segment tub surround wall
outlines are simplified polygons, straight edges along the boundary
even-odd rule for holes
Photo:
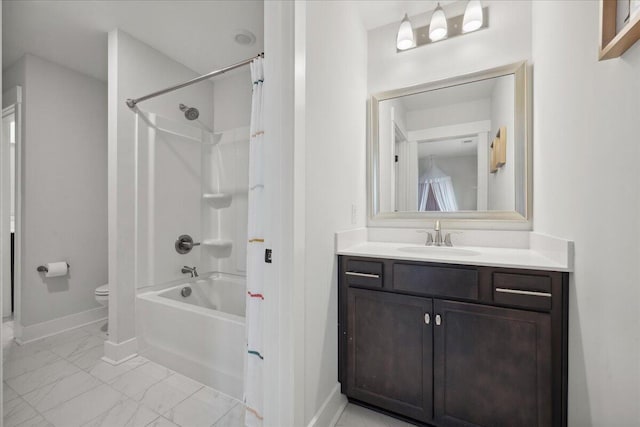
[[[534,130],[534,230],[574,240],[576,245],[575,268],[570,287],[569,348],[569,426],[638,425],[640,421],[640,342],[639,338],[640,260],[640,203],[638,161],[640,154],[638,139],[640,132],[640,44],[633,45],[621,58],[598,62],[599,2],[556,1],[552,2],[534,2],[533,6]],[[552,28],[563,28],[558,32],[548,30]],[[610,162],[607,153],[614,154]]]
[[[139,119],[137,131],[139,155],[137,164],[138,172],[138,190],[137,205],[139,221],[137,225],[137,242],[138,250],[136,283],[139,288],[184,279],[185,275],[181,272],[183,265],[196,266],[203,272],[202,266],[199,262],[201,253],[205,249],[201,246],[194,247],[188,254],[179,254],[175,249],[174,243],[177,237],[184,234],[190,235],[197,241],[202,241],[201,219],[203,202],[202,195],[203,144],[212,136],[186,120],[176,122],[152,113],[147,115],[151,125]]]
[[[205,154],[210,166],[210,176],[203,185],[211,189],[206,191],[226,193],[230,196],[230,202],[222,207],[210,203],[204,206],[203,225],[207,237],[231,242],[231,248],[224,251],[203,251],[202,258],[203,265],[211,264],[210,270],[231,274],[246,275],[246,256],[248,217],[249,139],[249,127],[251,115],[251,106],[252,86],[249,67],[244,67],[229,75],[214,80],[214,127],[216,134],[221,135],[220,143],[205,150]]]
[[[4,87],[23,86],[24,99],[22,115],[23,170],[22,277],[20,310],[15,330],[17,339],[27,341],[106,317],[106,310],[97,304],[94,297],[95,288],[107,283],[107,88],[105,82],[33,55],[28,54],[3,72]],[[67,260],[72,268],[67,276],[46,279],[35,268],[45,262]]]
[[[142,95],[196,77],[197,73],[120,30],[109,32],[108,54],[109,59],[109,235],[110,329],[109,341],[105,345],[105,357],[113,361],[122,359],[135,348],[135,319],[134,315],[135,285],[134,280],[135,274],[133,237],[135,233],[134,193],[135,163],[134,143],[135,129],[135,115],[124,103],[125,99]],[[152,112],[175,121],[185,121],[184,115],[178,108],[179,102],[200,109],[200,121],[211,129],[213,125],[213,85],[209,82],[203,82],[142,103],[138,107],[145,112]],[[176,215],[179,215],[180,206],[176,206]],[[127,350],[118,350],[121,346]]]

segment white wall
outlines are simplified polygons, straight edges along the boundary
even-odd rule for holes
[[[109,309],[110,327],[109,341],[105,346],[105,355],[115,360],[125,357],[134,347],[119,347],[115,346],[135,337],[134,301],[135,297],[134,268],[134,240],[135,232],[134,197],[135,159],[134,155],[135,115],[125,104],[126,98],[133,98],[197,77],[197,73],[120,30],[115,30],[109,33],[108,51],[109,55],[109,263],[110,301]],[[181,124],[187,122],[178,107],[179,102],[196,107],[200,110],[199,123],[191,122],[192,126],[201,124],[210,128],[213,126],[213,85],[209,82],[204,82],[140,103],[139,108],[145,112],[152,112]],[[180,215],[180,205],[176,203],[173,215]],[[173,242],[157,242],[158,245],[173,245]],[[162,215],[169,216],[173,213],[165,211]],[[193,236],[196,240],[201,236]]]
[[[248,126],[250,121],[251,109],[252,86],[250,70],[247,66],[215,79],[213,82],[215,93],[213,100],[214,108],[214,126],[216,131],[221,131]]]
[[[490,120],[491,110],[491,104],[489,98],[487,98],[433,108],[408,111],[406,115],[407,119],[407,130],[412,131],[435,127],[446,126],[486,120]]]
[[[531,40],[531,3],[527,1],[511,0],[483,1],[483,5],[490,8],[490,25],[488,29],[400,53],[396,52],[396,40],[398,21],[394,20],[388,25],[368,32],[368,89],[370,94],[392,89],[414,85],[513,63],[530,58]]]
[[[515,101],[513,76],[506,76],[496,79],[491,98],[491,130],[489,134],[489,147],[501,126],[506,127],[506,163],[494,173],[490,173],[488,179],[488,195],[487,210],[513,211],[516,207],[515,184],[516,157],[515,152],[514,123]]]
[[[304,315],[304,425],[308,424],[330,395],[337,389],[337,259],[334,252],[334,232],[365,225],[366,109],[366,31],[361,25],[353,2],[327,2],[313,1],[306,4],[306,64],[297,69],[305,73],[306,106],[305,121],[306,129],[303,140],[297,140],[295,145],[304,144],[305,156],[305,228]],[[357,214],[352,223],[352,205],[356,206]]]
[[[555,1],[551,2],[533,2],[534,114],[534,230],[575,240],[575,270],[570,284],[569,335],[569,426],[631,426],[640,424],[640,312],[637,305],[640,300],[640,245],[640,204],[638,160],[640,156],[640,44],[636,43],[620,59],[598,62],[598,2]],[[560,32],[548,31],[552,28],[563,28]]]
[[[20,84],[24,87],[23,120],[23,202],[22,246],[22,278],[20,320],[23,326],[29,326],[99,307],[94,298],[94,288],[107,283],[107,89],[104,82],[32,55],[27,55],[4,73],[4,87],[11,87]],[[37,266],[47,262],[65,260],[71,265],[69,276],[46,279],[35,270]]]

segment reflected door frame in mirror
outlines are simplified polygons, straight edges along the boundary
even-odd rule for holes
[[[369,104],[369,121],[370,125],[367,149],[368,220],[367,225],[371,227],[395,227],[418,228],[431,227],[435,219],[446,220],[451,228],[470,229],[499,229],[528,230],[532,229],[532,160],[531,115],[532,107],[531,96],[530,67],[526,61],[516,63],[437,81],[383,92],[371,96]],[[519,203],[520,211],[468,211],[446,212],[380,212],[380,149],[379,126],[380,102],[397,98],[509,75],[514,75],[514,128],[510,136],[522,142],[521,146],[523,158],[522,170],[515,174],[516,187],[524,190]]]

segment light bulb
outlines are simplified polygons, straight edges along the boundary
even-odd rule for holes
[[[482,6],[480,0],[470,0],[467,5],[464,15],[463,22],[463,32],[465,33],[474,31],[478,29],[482,26],[483,22],[483,13]]]
[[[432,15],[429,28],[429,37],[432,42],[438,41],[446,37],[448,33],[447,20],[444,12],[442,8],[438,2],[437,6]]]
[[[397,36],[397,50],[405,50],[415,46],[414,34],[413,30],[412,25],[406,13],[400,25]]]

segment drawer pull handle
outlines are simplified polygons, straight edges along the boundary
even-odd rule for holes
[[[500,288],[495,288],[496,292],[522,295],[535,296],[551,298],[553,294],[546,292],[541,292],[521,290],[514,289]]]
[[[353,272],[347,271],[349,272],[345,272],[346,275],[362,277],[373,278],[379,279],[380,277],[380,276],[376,274],[362,273],[357,272]]]

